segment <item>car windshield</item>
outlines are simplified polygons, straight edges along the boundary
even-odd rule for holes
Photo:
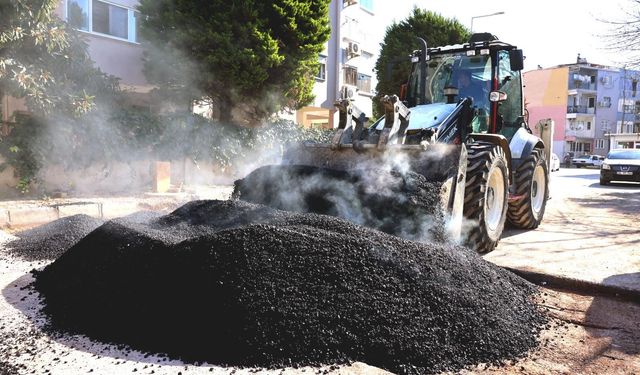
[[[608,154],[607,158],[612,159],[640,159],[640,149],[627,149],[629,150],[624,150],[612,151]]]
[[[577,159],[588,159],[591,157],[588,155],[583,155],[576,158]]]

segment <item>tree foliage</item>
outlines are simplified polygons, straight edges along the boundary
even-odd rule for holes
[[[92,108],[94,96],[105,92],[114,93],[117,89],[117,82],[113,77],[109,77],[93,67],[93,63],[88,55],[86,45],[74,30],[69,30],[64,23],[55,16],[54,11],[59,4],[59,0],[1,0],[0,5],[0,96],[4,93],[12,96],[26,99],[29,109],[34,112],[47,112],[55,108],[58,112],[79,113],[86,112]]]
[[[272,1],[252,0],[141,0],[139,8],[142,15],[141,35],[146,42],[145,71],[147,79],[179,99],[207,99],[214,105],[214,112],[221,121],[252,124],[284,108],[299,108],[313,101],[313,78],[318,68],[318,56],[329,36],[330,31],[328,15],[329,0],[276,0]]]
[[[374,111],[377,116],[383,113],[379,100],[383,95],[399,94],[400,85],[407,83],[411,68],[410,55],[412,51],[421,48],[421,43],[415,38],[420,37],[426,40],[429,47],[461,43],[467,41],[470,35],[470,31],[456,19],[448,19],[435,12],[423,10],[415,7],[410,16],[398,23],[395,22],[387,28],[381,47],[380,55],[375,66],[378,83],[376,89],[378,94],[374,100]]]
[[[620,65],[637,68],[640,67],[640,0],[628,0],[628,5],[622,8],[623,14],[619,19],[613,20],[598,19],[609,27],[609,31],[602,36],[607,48],[618,55]]]
[[[53,165],[69,170],[77,170],[89,167],[104,169],[103,173],[108,174],[110,166],[119,163],[129,163],[141,160],[179,160],[187,158],[197,164],[202,162],[211,163],[230,176],[234,176],[234,171],[250,163],[276,163],[277,152],[288,143],[296,143],[304,140],[329,142],[330,133],[322,130],[302,128],[291,122],[282,120],[272,121],[260,128],[245,128],[217,122],[189,112],[180,112],[160,114],[132,109],[117,111],[104,111],[101,105],[89,114],[72,118],[55,114],[44,117],[18,115],[9,135],[0,142],[0,153],[6,160],[0,164],[0,171],[9,166],[14,167],[20,179],[17,188],[24,193],[42,193],[38,172]],[[88,120],[92,126],[85,126]]]

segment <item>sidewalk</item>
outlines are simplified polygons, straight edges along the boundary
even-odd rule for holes
[[[233,186],[217,186],[199,187],[186,192],[176,193],[146,193],[135,196],[119,197],[93,197],[71,198],[58,198],[39,200],[0,201],[0,227],[11,232],[44,224],[65,217],[79,214],[83,214],[107,220],[128,215],[143,210],[169,212],[189,201],[201,199],[228,199],[232,192]]]

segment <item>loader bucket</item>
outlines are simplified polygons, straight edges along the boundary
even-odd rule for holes
[[[311,212],[341,217],[356,223],[414,240],[443,242],[448,241],[459,242],[461,234],[466,166],[466,150],[464,145],[451,145],[439,144],[431,145],[425,150],[422,146],[406,145],[388,145],[382,149],[370,147],[357,150],[351,147],[310,143],[288,149],[283,158],[282,164],[259,168],[235,184],[234,197],[290,211]]]

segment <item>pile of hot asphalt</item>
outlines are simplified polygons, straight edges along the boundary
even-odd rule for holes
[[[79,214],[56,220],[41,226],[16,233],[17,239],[10,242],[7,245],[9,252],[27,261],[52,260],[58,257],[82,238],[105,222],[104,221],[84,214]]]
[[[243,200],[289,211],[317,213],[339,217],[361,225],[376,229],[408,239],[430,242],[443,242],[447,240],[444,214],[440,201],[440,189],[443,182],[427,180],[423,175],[412,172],[400,173],[394,170],[372,169],[358,169],[350,171],[341,171],[304,165],[270,165],[256,169],[244,178],[236,181],[233,196]]]
[[[453,370],[480,363],[495,363],[519,357],[537,345],[537,336],[546,319],[532,301],[537,287],[492,264],[465,248],[452,245],[413,242],[329,216],[288,212],[241,201],[193,201],[162,217],[150,217],[148,222],[123,219],[109,221],[94,230],[41,271],[35,271],[35,287],[40,293],[52,330],[85,334],[93,339],[130,346],[146,352],[163,353],[183,360],[244,367],[277,367],[347,363],[360,361],[398,373],[420,373]]]

